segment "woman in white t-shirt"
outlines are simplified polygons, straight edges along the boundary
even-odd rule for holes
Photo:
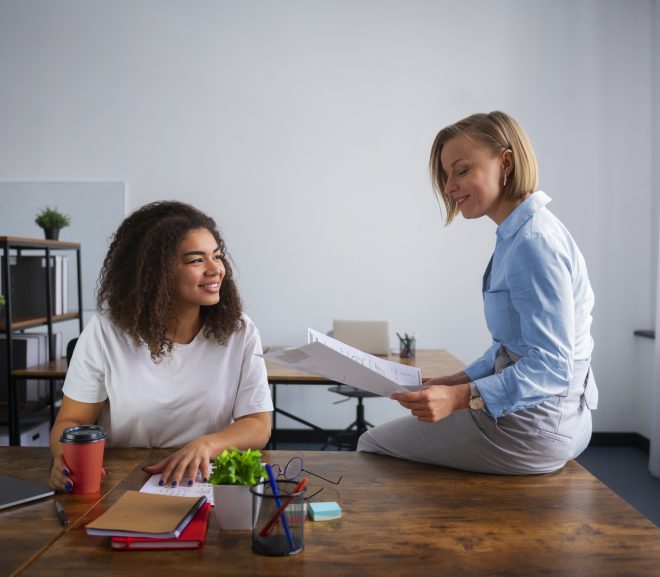
[[[64,462],[59,438],[64,428],[98,421],[108,433],[107,447],[172,447],[180,449],[164,460],[144,469],[151,474],[160,473],[163,485],[191,484],[199,470],[204,480],[209,475],[209,462],[227,447],[262,448],[269,440],[272,405],[264,361],[255,355],[262,352],[259,334],[254,324],[244,313],[224,244],[213,219],[185,203],[166,201],[146,205],[126,218],[115,234],[101,270],[97,300],[98,311],[80,335],[65,379],[63,401],[50,436],[54,461],[49,484],[56,489],[69,492],[74,488]]]

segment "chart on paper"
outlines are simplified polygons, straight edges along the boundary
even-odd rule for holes
[[[210,504],[214,506],[213,488],[212,484],[202,482],[201,477],[200,473],[192,486],[183,485],[175,487],[167,486],[160,486],[159,483],[161,478],[161,474],[155,474],[150,477],[140,490],[140,492],[176,496],[191,496],[196,497],[204,495]]]

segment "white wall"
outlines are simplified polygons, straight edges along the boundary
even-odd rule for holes
[[[431,142],[439,128],[472,112],[504,109],[519,119],[536,145],[543,189],[555,199],[550,208],[569,226],[586,256],[596,297],[594,366],[603,399],[595,418],[595,430],[648,432],[650,416],[638,394],[651,376],[650,362],[632,330],[648,327],[653,317],[652,290],[655,268],[651,242],[657,228],[651,184],[652,52],[652,0],[461,0],[360,0],[202,1],[0,0],[0,180],[109,180],[126,182],[128,210],[159,198],[185,199],[216,216],[238,267],[246,307],[268,344],[302,344],[307,326],[326,331],[334,318],[390,319],[393,330],[419,332],[419,347],[443,347],[468,362],[489,344],[481,309],[480,279],[494,244],[493,223],[460,221],[445,229],[429,184],[426,163]],[[289,409],[329,427],[350,422],[352,402],[326,409],[335,397],[293,388],[280,394]],[[375,423],[399,414],[392,401],[368,401],[367,417]]]
[[[656,299],[656,314],[654,326],[656,331],[654,373],[649,390],[645,392],[649,402],[651,414],[649,469],[655,477],[660,478],[660,281],[656,279],[655,291]],[[656,105],[653,110],[652,124],[653,128],[653,165],[652,179],[653,203],[652,214],[656,225],[660,220],[659,204],[658,200],[660,187],[660,108]],[[653,101],[657,102],[660,97],[660,33],[660,0],[654,0],[653,11],[654,28],[653,49]],[[655,262],[659,262],[660,240],[656,226],[655,235]]]

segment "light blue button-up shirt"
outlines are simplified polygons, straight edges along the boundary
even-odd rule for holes
[[[495,250],[484,275],[483,288],[485,318],[494,343],[483,355],[464,370],[477,387],[491,416],[498,417],[539,403],[549,396],[565,394],[572,379],[574,362],[590,360],[594,342],[590,333],[594,296],[589,282],[584,258],[567,229],[545,206],[552,200],[543,191],[537,191],[515,208],[498,227]],[[494,375],[495,358],[501,346],[522,358],[499,373]]]

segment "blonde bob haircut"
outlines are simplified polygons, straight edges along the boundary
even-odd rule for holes
[[[458,206],[451,195],[445,194],[446,176],[441,160],[441,152],[446,142],[457,135],[465,134],[492,150],[495,155],[508,150],[512,152],[512,167],[502,191],[505,199],[512,200],[522,199],[537,189],[538,172],[535,154],[527,135],[517,122],[507,114],[499,111],[488,113],[478,113],[463,119],[441,130],[436,136],[431,151],[429,164],[434,191],[446,206],[446,225],[452,222],[459,212]]]

